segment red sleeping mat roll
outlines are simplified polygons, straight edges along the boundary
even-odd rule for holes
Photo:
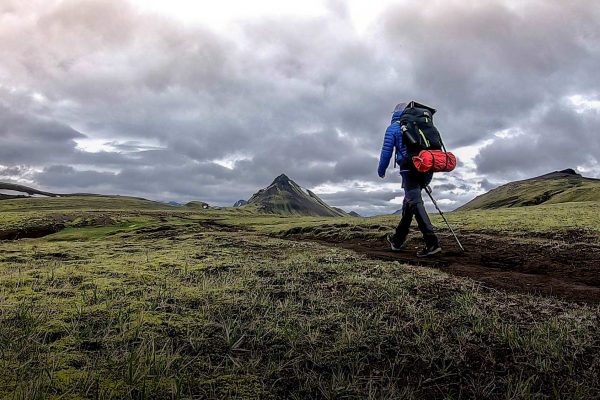
[[[412,157],[413,163],[418,171],[423,172],[449,172],[455,169],[457,160],[453,153],[439,150],[422,150],[418,156]]]

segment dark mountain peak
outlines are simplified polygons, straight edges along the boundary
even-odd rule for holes
[[[289,184],[291,181],[287,175],[283,174],[282,174],[277,177],[276,177],[272,183],[273,184],[279,185],[284,184]]]
[[[564,174],[579,175],[574,169],[569,168],[565,169],[557,172]]]
[[[576,170],[569,168],[560,171],[556,171],[531,179],[537,179],[544,178],[542,179],[564,178],[583,178],[581,174],[579,174]]]
[[[258,191],[248,200],[248,204],[257,206],[260,211],[270,213],[289,215],[334,216],[347,216],[348,214],[341,210],[338,210],[328,205],[315,194],[308,190],[304,189],[284,174],[281,174],[267,187]]]

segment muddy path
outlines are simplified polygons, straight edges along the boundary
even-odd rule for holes
[[[474,232],[466,233],[462,232],[460,237],[466,251],[462,253],[450,234],[440,234],[443,253],[425,259],[416,257],[416,253],[422,244],[420,237],[413,234],[410,238],[406,249],[400,252],[392,252],[384,239],[371,240],[355,239],[340,241],[333,239],[312,239],[298,235],[294,239],[317,241],[323,244],[349,249],[365,255],[370,258],[437,268],[448,273],[473,279],[488,287],[498,289],[556,297],[566,300],[600,305],[600,243],[575,233],[557,240],[545,237],[508,237]]]

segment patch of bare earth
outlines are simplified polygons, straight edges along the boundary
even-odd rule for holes
[[[358,238],[340,240],[336,237],[315,239],[305,235],[291,235],[294,239],[313,240],[330,245],[353,250],[370,258],[438,268],[452,274],[471,278],[493,288],[557,297],[566,300],[596,304],[600,303],[600,245],[596,239],[589,236],[586,232],[575,230],[566,233],[557,234],[507,235],[474,232],[461,232],[460,240],[467,251],[461,252],[451,235],[447,233],[440,233],[441,244],[444,250],[441,254],[425,259],[416,257],[416,253],[423,242],[418,234],[411,234],[405,250],[392,253],[385,239],[379,238],[370,239]]]

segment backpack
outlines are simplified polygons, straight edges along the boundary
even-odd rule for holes
[[[436,109],[430,107],[411,100],[405,109],[398,123],[400,124],[403,137],[403,142],[407,148],[408,156],[403,167],[408,167],[412,169],[416,169],[420,172],[450,172],[456,167],[456,157],[451,153],[447,152],[439,132],[433,123],[433,119]]]
[[[423,150],[441,150],[444,146],[439,132],[433,123],[433,115],[437,111],[432,108],[413,101],[411,101],[405,109],[399,122],[403,136],[403,142],[407,148],[408,154],[411,158],[418,155]]]

